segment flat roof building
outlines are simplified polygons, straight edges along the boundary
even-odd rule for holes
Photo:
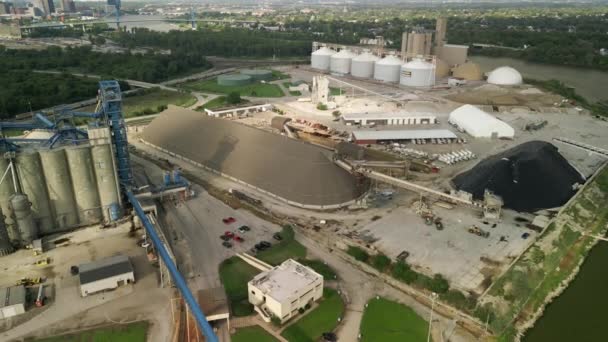
[[[383,142],[403,142],[415,140],[445,139],[451,142],[459,138],[451,131],[443,129],[435,129],[433,130],[383,130],[379,131],[369,130],[353,131],[351,137],[353,142],[360,144],[375,144]]]
[[[98,292],[115,289],[123,285],[135,282],[133,267],[128,257],[124,255],[119,255],[88,263],[79,265],[79,276],[81,296],[84,297]]]
[[[11,286],[13,287],[0,288],[0,319],[8,318],[19,315],[25,313],[26,291],[24,286]]]
[[[341,116],[343,122],[348,125],[356,124],[365,125],[413,125],[436,124],[437,120],[436,116],[428,114],[400,112],[402,113],[346,113]]]
[[[273,316],[278,317],[283,323],[292,317],[297,314],[300,308],[304,308],[307,304],[311,304],[321,298],[323,294],[323,277],[312,269],[297,262],[292,259],[288,259],[280,265],[257,275],[248,283],[249,302],[254,305],[255,309],[266,322],[270,322]]]

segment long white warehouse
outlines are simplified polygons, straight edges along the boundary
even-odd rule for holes
[[[476,138],[514,138],[514,130],[511,126],[480,109],[472,105],[467,104],[460,107],[451,112],[449,116],[449,122],[470,135]]]
[[[341,117],[343,122],[348,125],[358,124],[363,125],[421,125],[436,124],[437,120],[436,116],[428,114],[418,113],[412,113],[403,112],[399,113],[344,113]]]

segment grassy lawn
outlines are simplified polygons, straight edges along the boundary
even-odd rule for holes
[[[320,260],[298,259],[297,261],[304,265],[310,267],[318,273],[322,275],[326,281],[336,279],[336,274],[334,270],[329,266],[324,263]]]
[[[329,87],[330,93],[332,96],[345,94],[346,92],[345,90],[341,90],[341,88],[333,87]]]
[[[287,79],[291,78],[291,76],[280,71],[276,70],[271,70],[272,72],[272,80],[276,80]]]
[[[139,322],[126,325],[119,325],[103,328],[88,330],[74,334],[70,334],[34,340],[36,342],[111,342],[145,342],[147,334],[148,326],[148,322]]]
[[[268,333],[262,328],[259,326],[251,326],[237,329],[235,334],[231,336],[232,342],[274,342],[278,341],[277,339]]]
[[[207,80],[190,82],[182,84],[184,88],[198,91],[223,94],[227,94],[233,92],[238,92],[242,96],[265,97],[280,97],[284,96],[283,92],[278,85],[265,83],[256,83],[240,86],[223,86],[217,84],[217,78]]]
[[[329,288],[324,288],[324,298],[319,302],[319,306],[309,312],[305,312],[303,317],[285,329],[281,335],[291,342],[309,342],[316,341],[321,337],[322,333],[333,331],[338,324],[338,318],[343,316],[344,310],[344,304],[342,299],[336,291]],[[384,340],[375,340],[379,342]]]
[[[428,323],[407,306],[383,298],[371,300],[364,312],[361,323],[360,330],[362,336],[361,341],[367,341],[400,342],[409,341],[413,342],[426,340],[428,332]]]
[[[137,95],[130,96],[123,98],[123,110],[126,118],[135,117],[158,113],[165,109],[168,104],[184,107],[188,107],[196,103],[196,99],[193,95],[186,93],[169,91],[151,88],[143,91]],[[90,106],[82,109],[82,111],[89,112],[95,111],[95,106]]]
[[[256,257],[270,264],[275,266],[290,258],[295,259],[303,259],[306,254],[306,248],[295,240],[293,229],[289,226],[285,226],[281,233],[283,240],[278,243],[274,243],[272,247],[266,250],[257,253]]]
[[[239,258],[235,256],[223,261],[220,265],[219,272],[221,281],[224,286],[234,316],[246,316],[254,312],[253,307],[248,301],[247,284],[259,271]]]

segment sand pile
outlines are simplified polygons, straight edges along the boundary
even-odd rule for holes
[[[519,211],[532,212],[541,209],[558,207],[564,204],[575,192],[573,186],[577,183],[582,184],[584,180],[578,171],[571,166],[552,144],[539,141],[532,141],[517,146],[511,149],[483,160],[472,169],[456,176],[452,181],[458,189],[472,193],[475,199],[482,199],[485,189],[491,190],[498,195],[502,196],[506,207]]]

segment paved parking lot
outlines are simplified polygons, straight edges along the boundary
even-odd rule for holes
[[[454,286],[466,291],[471,290],[483,291],[479,287],[486,276],[498,271],[497,267],[506,265],[519,254],[534,240],[536,233],[520,224],[518,228],[515,218],[519,214],[508,211],[504,213],[502,221],[492,228],[492,224],[484,224],[482,219],[471,210],[459,208],[449,210],[435,207],[434,212],[442,218],[445,228],[440,232],[433,226],[427,226],[421,217],[417,215],[409,208],[398,208],[388,215],[359,229],[360,234],[378,240],[372,245],[390,257],[395,258],[403,251],[409,252],[408,263],[432,274],[441,272]],[[473,224],[491,233],[488,238],[479,237],[466,231]],[[521,235],[526,232],[530,233],[530,238],[523,240]],[[501,235],[505,237],[507,241],[500,242]]]

